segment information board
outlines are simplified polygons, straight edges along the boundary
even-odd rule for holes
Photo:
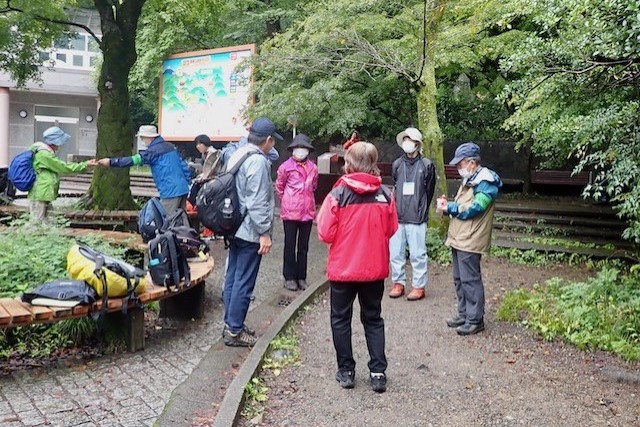
[[[246,125],[241,114],[250,101],[251,68],[248,66],[238,67],[255,52],[255,45],[243,45],[233,47],[182,53],[169,56],[163,63],[160,85],[160,100],[159,129],[162,136],[169,141],[193,141],[194,137],[200,134],[206,134],[214,141],[234,141],[247,134]]]

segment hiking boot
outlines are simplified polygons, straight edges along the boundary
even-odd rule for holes
[[[336,374],[336,379],[342,388],[349,389],[354,388],[355,384],[355,371],[341,371],[339,370]]]
[[[302,279],[298,280],[298,288],[303,291],[307,289],[308,287],[308,285],[305,279]]]
[[[243,329],[238,334],[234,335],[229,331],[224,338],[225,345],[233,347],[250,347],[254,346],[257,341],[257,338],[251,335]]]
[[[485,329],[483,321],[479,322],[481,323],[475,324],[465,323],[465,324],[456,328],[456,332],[460,335],[465,336],[472,335],[480,332],[484,330]]]
[[[256,333],[255,330],[252,329],[245,324],[243,326],[243,330],[248,334],[254,337],[255,337]],[[223,328],[222,336],[223,338],[227,336],[229,332],[229,328],[227,324],[225,324]]]
[[[398,298],[404,295],[404,285],[403,285],[399,283],[394,283],[392,289],[389,294],[390,299],[391,298]]]
[[[413,288],[407,296],[407,300],[412,301],[420,300],[421,299],[425,298],[425,292],[424,288]]]
[[[298,283],[294,280],[285,280],[284,283],[284,288],[290,291],[297,291],[298,289]]]
[[[386,391],[386,387],[387,379],[385,373],[371,373],[370,378],[371,386],[374,391],[378,393],[383,393]]]
[[[456,328],[465,324],[466,322],[466,318],[459,315],[455,317],[451,318],[446,321],[447,326],[452,328]]]

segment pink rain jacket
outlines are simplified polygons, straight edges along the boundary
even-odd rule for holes
[[[311,161],[298,162],[291,157],[280,165],[277,172],[276,189],[276,193],[281,201],[280,215],[283,220],[308,221],[312,221],[316,213],[314,193],[317,187],[318,177],[318,170],[316,165]]]

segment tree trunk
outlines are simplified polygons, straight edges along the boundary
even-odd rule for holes
[[[103,59],[98,85],[100,104],[97,120],[98,133],[96,154],[97,158],[131,156],[134,144],[134,132],[130,109],[130,101],[128,84],[129,74],[137,58],[135,47],[135,41],[138,19],[145,0],[129,0],[122,2],[117,6],[106,0],[95,0],[95,4],[100,13],[101,19],[102,38],[101,47]],[[95,169],[90,192],[94,208],[107,210],[132,209],[136,206],[130,190],[129,168],[115,169],[99,167]]]
[[[430,159],[435,165],[437,179],[434,199],[443,194],[447,194],[447,185],[444,170],[443,143],[443,135],[437,119],[436,90],[436,85],[434,63],[432,58],[427,58],[420,86],[417,93],[417,107],[419,128],[423,134],[423,155]],[[432,204],[431,212],[429,216],[429,226],[444,230],[447,225],[444,217],[435,213],[435,204]]]

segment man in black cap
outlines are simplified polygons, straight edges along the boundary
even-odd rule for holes
[[[266,155],[274,146],[276,140],[283,140],[282,136],[276,132],[276,128],[272,121],[264,116],[255,120],[250,128],[247,145],[238,149],[231,157],[226,166],[228,171],[242,161],[236,174],[235,183],[241,212],[245,213],[243,221],[230,243],[223,297],[225,307],[223,336],[226,346],[236,346],[251,347],[256,343],[255,332],[244,324],[250,302],[250,297],[254,289],[262,255],[269,253],[271,246],[271,236],[275,206],[273,188],[270,172],[270,163]]]
[[[484,314],[485,298],[480,265],[482,254],[488,254],[490,245],[495,200],[502,185],[501,178],[493,171],[480,165],[480,147],[474,143],[468,142],[460,145],[456,150],[453,159],[448,163],[456,166],[462,182],[453,202],[447,202],[446,196],[441,196],[437,202],[437,211],[451,215],[451,219],[445,244],[452,248],[453,270],[453,277],[458,303],[458,315],[446,321],[448,326],[454,328],[459,335],[471,335],[484,330]]]

